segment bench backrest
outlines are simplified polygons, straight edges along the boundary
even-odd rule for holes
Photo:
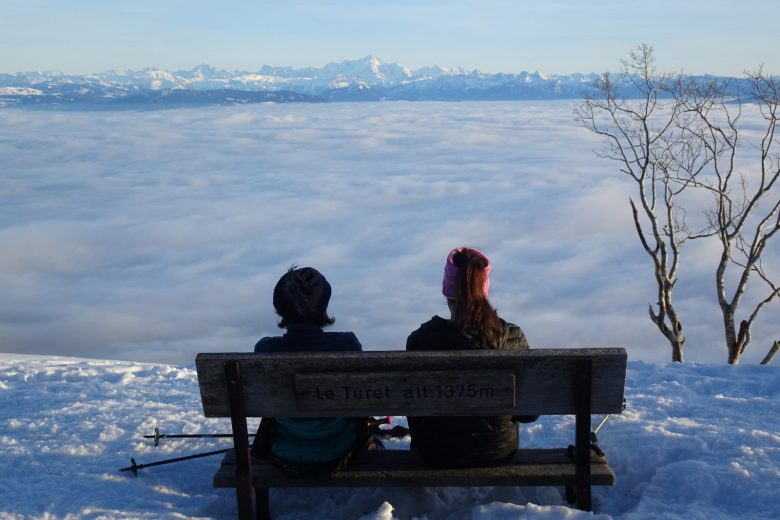
[[[574,349],[534,349],[527,351],[461,351],[427,352],[384,351],[317,353],[200,353],[195,360],[205,417],[227,417],[231,416],[225,365],[237,367],[248,417],[321,417],[387,415],[553,415],[577,413],[583,374],[590,373],[590,413],[621,413],[626,373],[626,351],[622,348],[578,348]]]

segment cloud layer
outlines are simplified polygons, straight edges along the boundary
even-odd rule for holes
[[[450,248],[467,244],[483,249],[494,261],[491,299],[503,317],[524,327],[533,346],[627,346],[632,359],[670,360],[669,348],[647,318],[647,304],[655,300],[651,266],[636,240],[627,201],[631,186],[610,163],[595,158],[596,138],[573,124],[571,102],[462,103],[268,104],[239,107],[143,112],[62,113],[0,110],[0,351],[191,363],[197,351],[249,351],[260,336],[279,333],[271,303],[272,286],[290,264],[316,266],[335,288],[330,310],[337,320],[333,330],[354,330],[366,348],[403,348],[407,334],[432,315],[447,312],[440,291],[442,263]],[[682,272],[677,298],[688,333],[688,360],[725,361],[712,280],[713,249],[703,243],[690,249],[690,262]],[[758,323],[746,361],[760,359],[779,330],[770,318],[777,304]],[[766,259],[778,259],[777,243]]]

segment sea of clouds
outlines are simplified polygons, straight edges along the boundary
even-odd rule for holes
[[[334,286],[330,312],[337,318],[333,330],[353,330],[368,349],[403,348],[407,334],[433,315],[447,313],[440,289],[443,259],[453,246],[469,245],[483,249],[493,260],[491,300],[503,317],[524,327],[532,347],[626,346],[632,359],[663,362],[671,358],[669,346],[649,321],[646,306],[656,300],[650,260],[636,238],[628,203],[633,184],[611,163],[594,156],[600,140],[574,123],[571,100],[538,102],[274,104],[152,111],[64,112],[0,109],[0,351],[190,364],[198,351],[249,351],[259,337],[279,333],[270,297],[276,280],[293,264],[315,266]],[[712,272],[719,254],[715,241],[700,241],[686,248],[675,299],[688,335],[687,358],[693,361],[726,361]],[[775,301],[757,322],[745,362],[760,360],[780,333]],[[779,272],[780,244],[776,243],[764,254],[768,271]],[[757,283],[748,298],[754,300],[767,291]],[[692,222],[701,217],[698,207],[688,214]]]

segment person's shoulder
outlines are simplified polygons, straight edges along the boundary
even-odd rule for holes
[[[452,322],[436,315],[429,320],[421,324],[417,329],[410,333],[407,339],[406,350],[425,350],[430,349],[434,340],[441,338],[442,334],[449,332],[452,328]]]
[[[431,331],[446,330],[452,328],[452,322],[448,320],[437,315],[434,315],[431,319],[421,324],[417,330]]]
[[[336,349],[348,351],[362,351],[362,345],[354,333],[349,331],[328,331],[323,333],[328,343],[332,343]]]
[[[528,349],[529,347],[524,331],[516,324],[501,319],[504,330],[504,349],[514,349],[512,350]]]
[[[278,352],[283,350],[284,344],[284,338],[281,336],[269,336],[261,338],[256,344],[255,343],[254,352],[258,353],[263,352]]]

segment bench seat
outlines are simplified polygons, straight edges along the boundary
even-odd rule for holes
[[[468,468],[435,468],[425,464],[417,454],[407,450],[379,450],[362,452],[353,458],[346,469],[339,471],[324,479],[307,479],[288,476],[267,461],[252,458],[251,477],[254,488],[287,487],[366,487],[467,486],[507,486],[526,485],[575,486],[575,466],[566,449],[519,449],[510,463],[499,466]],[[231,449],[225,455],[213,481],[215,488],[236,488],[235,454]],[[591,485],[615,485],[615,475],[604,457],[591,452]]]

